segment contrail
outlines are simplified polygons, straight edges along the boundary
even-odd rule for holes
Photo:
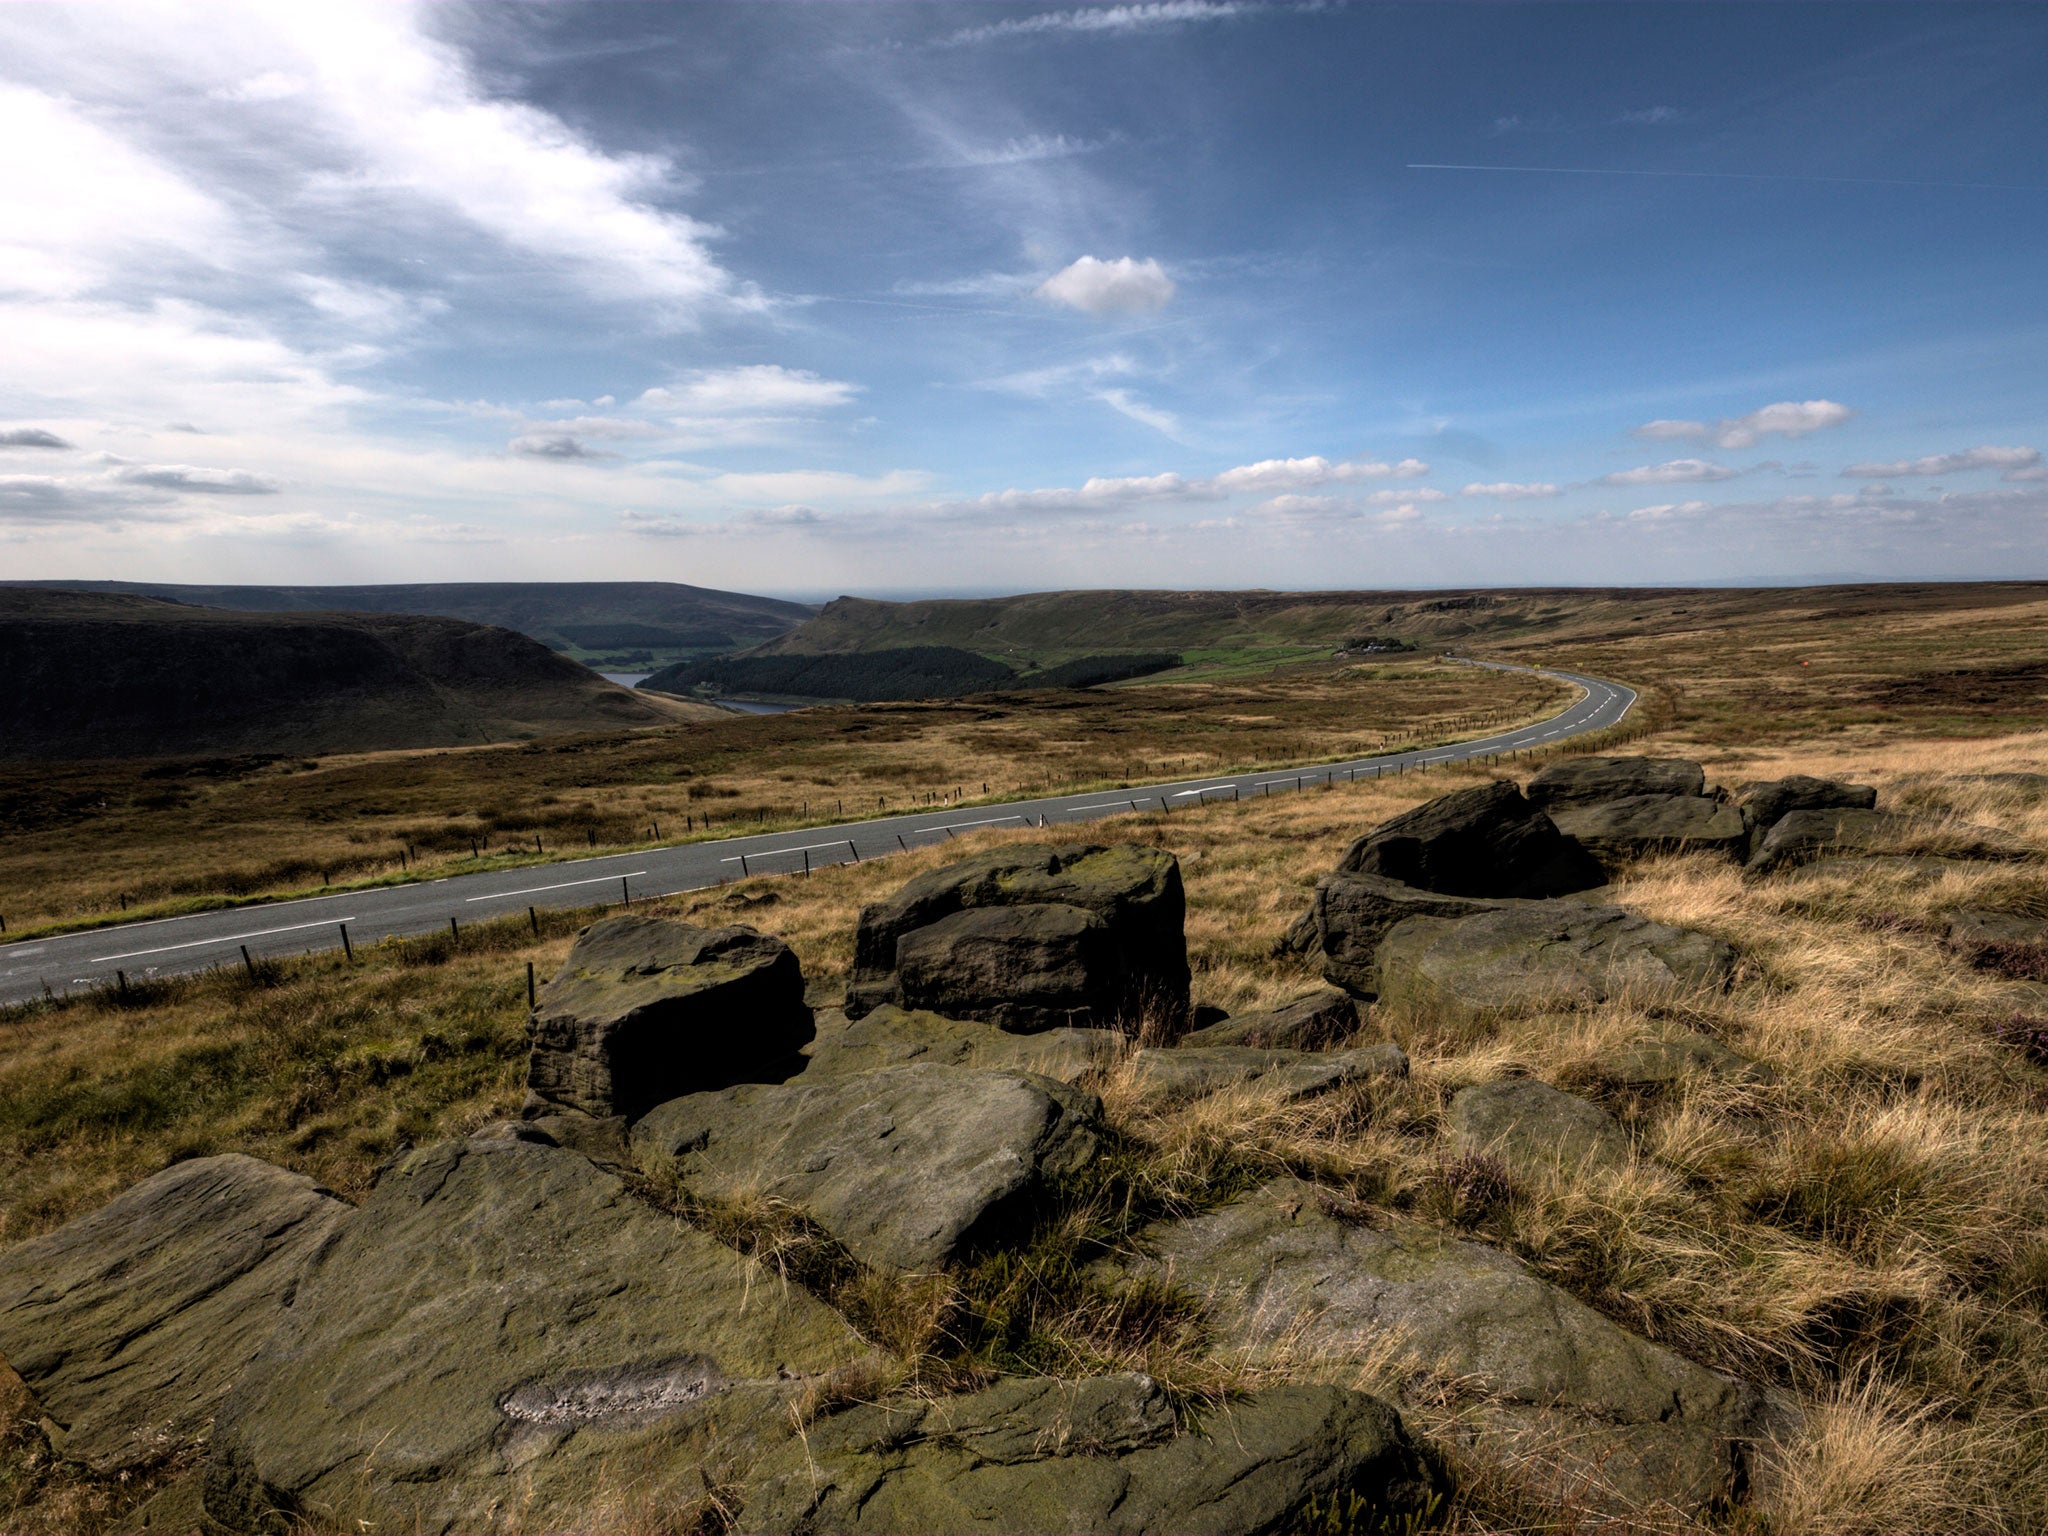
[[[1932,188],[1967,190],[2006,190],[2048,192],[2048,186],[2024,184],[1970,183],[1943,181],[1817,176],[1764,173],[1693,172],[1685,171],[1504,165],[1409,163],[1406,169],[1424,171],[1505,172],[1564,175],[1684,178]]]

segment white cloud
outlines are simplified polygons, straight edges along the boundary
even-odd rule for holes
[[[1255,8],[1241,0],[1154,0],[1150,3],[1127,3],[1040,13],[964,29],[940,40],[940,46],[961,46],[1026,36],[1056,34],[1101,34],[1124,35],[1233,18]]]
[[[2048,465],[2032,464],[2007,470],[2001,478],[2010,482],[2033,482],[2048,481]]]
[[[1725,418],[1715,423],[1675,419],[1654,420],[1635,429],[1636,437],[1654,440],[1679,439],[1709,441],[1724,449],[1750,448],[1765,436],[1804,437],[1810,433],[1843,424],[1855,414],[1851,408],[1828,400],[1775,402],[1739,417]]]
[[[806,412],[824,410],[848,404],[860,391],[860,386],[848,382],[828,379],[810,371],[769,364],[760,364],[698,371],[670,386],[650,388],[641,395],[638,403],[647,409],[711,415],[767,412]]]
[[[121,466],[109,472],[109,478],[124,484],[142,486],[165,491],[241,495],[264,495],[277,493],[281,488],[280,482],[271,477],[241,470],[226,470],[175,464],[134,464]]]
[[[1107,262],[1086,254],[1041,284],[1035,292],[1041,299],[1094,315],[1151,312],[1162,308],[1174,297],[1176,286],[1156,259],[1139,260],[1126,256]]]
[[[1415,487],[1397,490],[1388,489],[1372,492],[1364,498],[1365,503],[1381,506],[1403,504],[1430,503],[1441,503],[1451,499],[1448,493],[1431,487]]]
[[[1738,472],[1731,468],[1694,458],[1688,458],[1611,473],[1601,477],[1600,483],[1617,486],[1624,486],[1692,482],[1713,482],[1734,478]]]
[[[1319,455],[1297,458],[1264,460],[1226,470],[1214,477],[1214,485],[1223,492],[1243,492],[1308,488],[1327,483],[1394,477],[1408,478],[1428,474],[1429,466],[1423,461],[1408,458],[1393,464],[1375,461],[1332,461]]]
[[[1136,363],[1128,355],[1116,353],[1071,364],[1055,365],[1022,371],[985,380],[975,387],[1031,398],[1045,398],[1074,384],[1110,377],[1128,376],[1138,371]]]
[[[1985,468],[2004,469],[2006,480],[2029,480],[2042,477],[2028,472],[2041,465],[2040,451],[2030,446],[1995,446],[1985,445],[1963,451],[1883,463],[1866,462],[1849,465],[1841,472],[1845,477],[1872,478],[1915,476],[1937,476]]]
[[[1508,482],[1472,483],[1463,487],[1461,494],[1505,500],[1534,499],[1554,497],[1561,494],[1561,488],[1557,484],[1545,482],[1522,483]]]

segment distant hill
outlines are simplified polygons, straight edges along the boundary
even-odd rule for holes
[[[689,710],[614,685],[532,639],[505,629],[442,618],[348,613],[291,614],[232,612],[122,594],[0,587],[0,757],[46,759],[269,753],[307,754],[474,744],[571,731],[607,730],[667,723]]]
[[[1427,649],[1451,645],[1551,639],[1592,642],[1637,634],[1748,624],[1763,616],[1809,615],[1821,621],[1877,612],[1919,614],[2041,601],[2048,585],[2013,583],[1902,583],[1814,587],[1507,589],[1451,591],[1065,591],[986,599],[886,602],[850,597],[836,598],[806,623],[746,653],[764,656],[880,651],[906,646],[950,646],[997,659],[1021,672],[1109,652],[1169,652],[1296,647],[1362,649],[1406,640]]]
[[[739,649],[766,641],[813,617],[817,609],[805,604],[665,582],[529,582],[335,586],[185,585],[111,581],[59,581],[8,584],[79,591],[124,593],[229,610],[273,612],[357,612],[438,616],[515,630],[553,648],[585,656],[625,650],[647,651],[666,660],[683,653]]]

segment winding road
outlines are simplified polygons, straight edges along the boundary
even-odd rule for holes
[[[883,856],[988,826],[1061,826],[1136,811],[1176,810],[1219,799],[1237,800],[1551,745],[1619,723],[1638,698],[1624,685],[1573,673],[1543,670],[1540,675],[1577,685],[1583,696],[1550,719],[1493,736],[1409,752],[1289,771],[1265,771],[980,806],[956,806],[817,827],[690,843],[159,919],[0,946],[0,1006],[83,989],[201,970],[222,963],[336,949],[395,936],[415,936],[535,908],[569,908],[654,898],[756,874],[780,874]],[[1475,662],[1502,670],[1532,670]]]

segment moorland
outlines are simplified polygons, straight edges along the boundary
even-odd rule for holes
[[[889,1352],[873,1398],[939,1397],[1008,1376],[1144,1370],[1195,1419],[1284,1377],[1402,1391],[1385,1355],[1289,1359],[1224,1352],[1182,1301],[1103,1287],[1097,1261],[1143,1251],[1148,1221],[1208,1213],[1276,1175],[1324,1189],[1367,1228],[1416,1222],[1497,1248],[1618,1325],[1793,1405],[1747,1498],[1701,1511],[1640,1510],[1619,1529],[1848,1536],[1915,1530],[2017,1536],[2048,1524],[2048,945],[1972,940],[1957,912],[2047,922],[2048,590],[2011,586],[1596,597],[1545,629],[1455,640],[1468,653],[1566,665],[1642,688],[1648,733],[1627,750],[1696,760],[1721,787],[1802,773],[1872,785],[1882,807],[2001,834],[2013,856],[1976,862],[1896,856],[1759,879],[1725,857],[1681,850],[1626,861],[1600,899],[1731,945],[1738,961],[1724,987],[1651,1002],[1631,996],[1478,1017],[1403,1003],[1364,1010],[1357,1040],[1399,1042],[1410,1070],[1290,1103],[1230,1093],[1164,1106],[1114,1071],[1094,1081],[1118,1153],[1102,1175],[1062,1188],[1021,1243],[908,1286],[859,1269],[787,1212],[711,1202],[675,1208],[786,1284],[822,1297]],[[43,1234],[176,1160],[238,1150],[296,1169],[361,1200],[390,1156],[518,1113],[527,1051],[525,964],[547,976],[568,956],[577,917],[364,950],[15,1010],[0,1018],[0,1239]],[[1150,679],[1076,697],[1013,695],[686,726],[720,744],[724,803],[791,801],[885,739],[861,791],[892,781],[896,799],[1007,766],[1015,786],[1137,775],[1196,752],[1326,756],[1423,728],[1398,709],[1433,700],[1435,725],[1555,707],[1544,693],[1448,696],[1449,668],[1261,658],[1256,678]],[[1285,1001],[1317,978],[1286,937],[1349,842],[1388,818],[1488,775],[1467,769],[1078,828],[1070,840],[1137,840],[1178,856],[1196,999],[1232,1015]],[[354,804],[431,783],[452,826],[476,763],[507,765],[491,784],[597,818],[615,804],[641,815],[650,758],[607,782],[601,770],[628,749],[591,738],[519,748],[195,773],[184,804],[151,810],[112,776],[92,799],[8,838],[43,850],[126,826],[128,872],[143,866],[152,813],[222,828],[206,858],[221,862],[238,816],[289,824],[292,793],[332,772]],[[939,850],[671,898],[656,910],[691,923],[748,923],[788,942],[821,1009],[850,976],[858,911],[943,860],[1024,840],[992,829]],[[1503,1178],[1451,1155],[1451,1102],[1468,1085],[1526,1078],[1583,1095],[1621,1123],[1630,1149],[1622,1166]],[[9,1382],[0,1499],[9,1530],[104,1531],[193,1464],[184,1453],[129,1479],[97,1478],[55,1456],[25,1391]],[[1605,1528],[1555,1463],[1461,1448],[1435,1525],[1470,1535]],[[1616,1073],[1616,1060],[1679,1029],[1763,1069],[1644,1083]],[[671,1515],[666,1528],[722,1529],[713,1499]],[[1235,713],[1260,718],[1250,736],[1196,732]],[[1200,649],[1147,628],[1145,648]],[[1360,715],[1384,681],[1388,712]]]

